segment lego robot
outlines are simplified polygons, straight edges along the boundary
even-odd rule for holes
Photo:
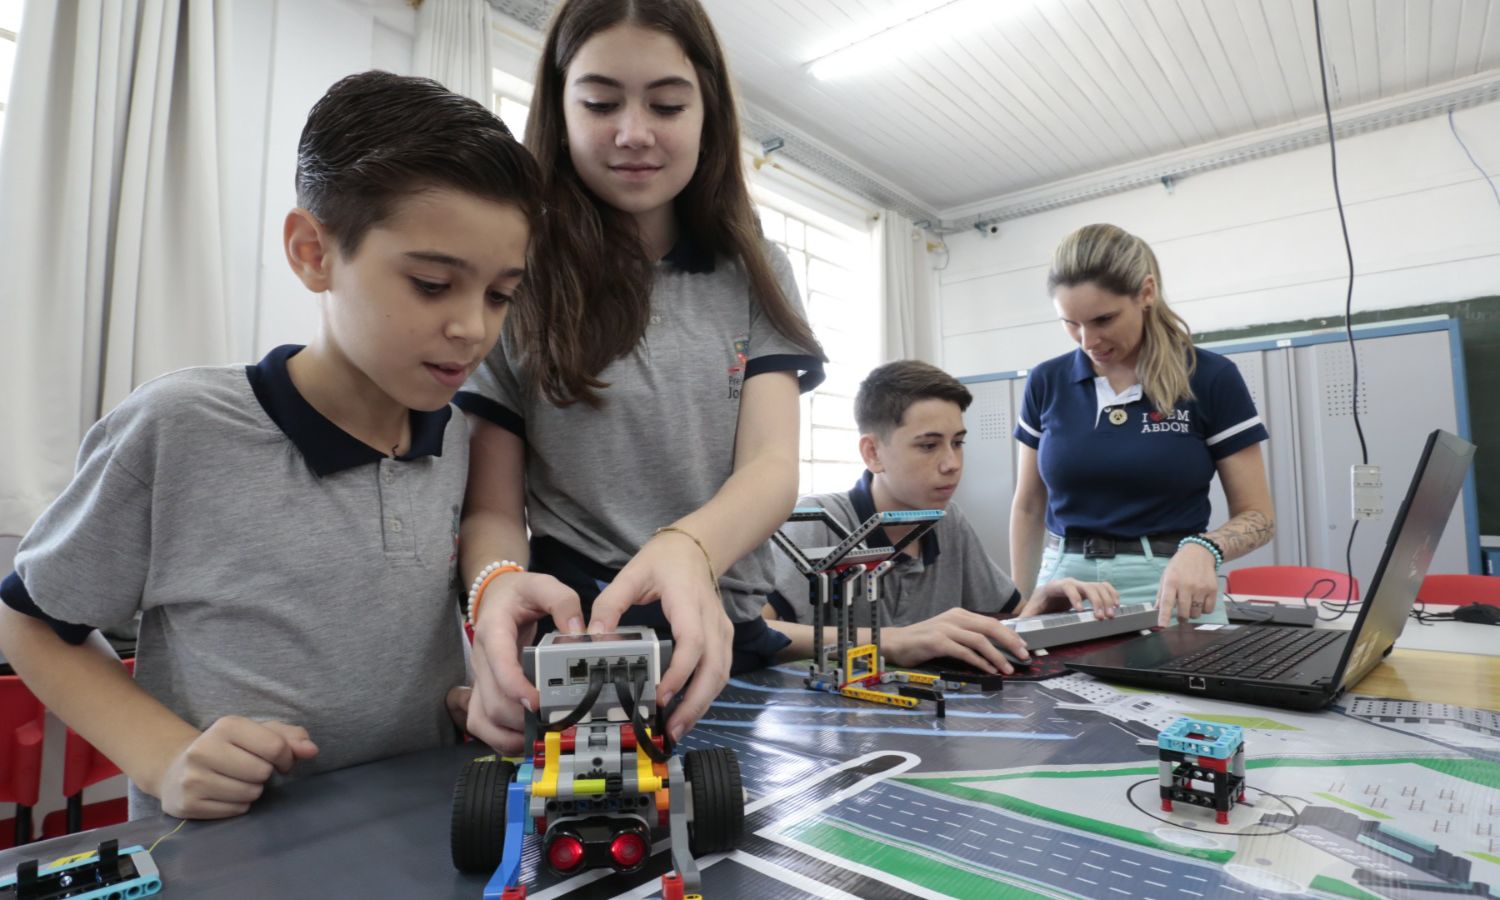
[[[859,700],[914,709],[922,698],[933,701],[940,717],[944,710],[943,685],[965,677],[957,674],[934,675],[925,673],[885,670],[880,643],[880,603],[884,578],[895,564],[896,554],[919,539],[945,515],[941,510],[884,512],[875,514],[850,532],[823,508],[796,508],[787,522],[818,521],[841,540],[832,548],[800,548],[780,530],[771,538],[809,580],[814,646],[813,659],[804,682],[810,689],[839,694]],[[912,526],[909,532],[892,547],[866,547],[863,541],[880,526]],[[869,605],[872,638],[868,644],[858,645],[852,607],[860,597]],[[824,625],[835,625],[835,645],[824,647]],[[878,689],[887,684],[898,685],[895,692]]]
[[[732,849],[742,835],[745,797],[734,751],[720,747],[674,754],[664,730],[665,715],[654,715],[657,682],[670,661],[671,641],[659,641],[650,627],[623,627],[613,634],[547,634],[537,646],[524,649],[523,666],[540,693],[540,709],[527,720],[526,756],[518,763],[484,756],[469,763],[456,780],[450,843],[455,867],[464,872],[493,872],[483,896],[489,900],[522,900],[527,888],[519,883],[522,840],[527,833],[541,835],[543,861],[557,875],[572,875],[591,868],[608,868],[624,874],[642,869],[650,857],[654,834],[663,829],[671,836],[674,871],[662,877],[664,900],[696,896],[702,884],[695,858]]]
[[[1245,777],[1243,729],[1238,726],[1180,718],[1159,734],[1161,810],[1172,812],[1174,800],[1214,809],[1217,824],[1227,825],[1229,811],[1245,798]],[[1194,788],[1194,781],[1208,783],[1212,789]]]

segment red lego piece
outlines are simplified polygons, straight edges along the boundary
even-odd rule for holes
[[[662,876],[662,900],[685,900],[685,889],[680,875],[674,872],[668,872]]]
[[[525,900],[527,889],[523,884],[518,886],[506,887],[503,891],[502,896],[502,900]]]

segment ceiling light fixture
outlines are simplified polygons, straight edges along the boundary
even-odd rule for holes
[[[970,33],[976,28],[1015,12],[1024,0],[949,0],[912,17],[862,37],[842,47],[810,61],[807,65],[808,72],[820,80],[830,80],[859,73],[906,54],[960,34]]]

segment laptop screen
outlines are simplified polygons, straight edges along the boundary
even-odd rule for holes
[[[1340,663],[1341,687],[1352,687],[1376,665],[1401,632],[1466,477],[1476,447],[1446,431],[1436,430],[1430,435],[1419,460],[1413,480],[1393,523],[1381,558]]]

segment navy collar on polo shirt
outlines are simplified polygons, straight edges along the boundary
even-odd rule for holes
[[[877,513],[872,491],[873,473],[866,469],[860,479],[848,493],[849,499],[860,524]],[[934,528],[921,538],[921,558],[924,566],[931,566],[937,559],[940,552],[937,536]],[[872,547],[891,547],[892,543],[885,533],[884,528],[878,528],[866,538],[866,543]]]
[[[255,396],[269,417],[287,436],[302,454],[315,474],[321,477],[390,458],[344,431],[312,407],[295,387],[287,369],[287,361],[304,347],[297,345],[283,345],[271,350],[258,364],[245,367],[247,376]],[[443,439],[452,409],[447,405],[433,412],[410,411],[411,444],[408,452],[396,459],[407,461],[426,456],[441,456]]]
[[[691,274],[713,273],[715,267],[714,255],[689,235],[684,232],[679,234],[678,240],[662,260],[681,270]]]
[[[1076,382],[1088,381],[1092,382],[1098,377],[1087,354],[1080,347],[1073,352],[1073,357],[1071,361],[1071,372],[1072,380]]]

